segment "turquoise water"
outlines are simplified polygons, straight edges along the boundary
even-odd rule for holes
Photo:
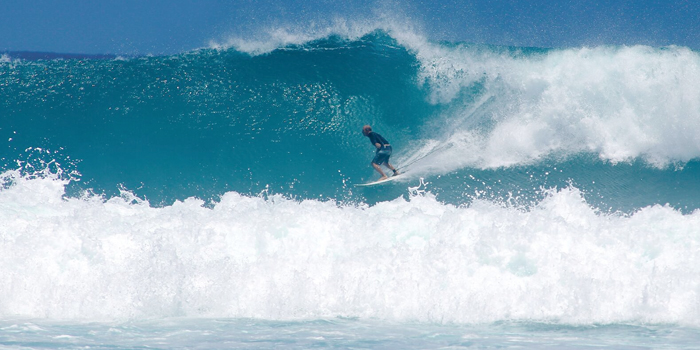
[[[90,323],[78,324],[22,322],[3,322],[0,326],[0,346],[8,348],[28,348],[69,349],[90,347],[94,349],[135,348],[180,349],[203,348],[225,348],[248,349],[271,348],[299,349],[320,348],[383,349],[470,348],[586,349],[597,348],[634,349],[698,349],[698,330],[664,325],[644,326],[612,325],[567,326],[541,323],[522,323],[503,322],[486,325],[456,325],[396,324],[369,320],[365,321],[342,319],[307,321],[271,321],[239,319],[235,320],[179,320],[134,322],[121,324],[102,324]]]
[[[357,37],[335,35],[269,48],[254,45],[199,50],[170,56],[25,61],[6,55],[0,59],[0,171],[3,185],[0,191],[0,337],[5,347],[188,347],[177,334],[193,335],[190,345],[216,348],[230,343],[243,347],[424,347],[446,346],[571,348],[610,347],[690,348],[696,344],[700,305],[700,137],[700,54],[682,47],[602,47],[555,49],[509,48],[453,43],[436,43],[396,32],[376,31]],[[392,162],[406,174],[405,179],[371,189],[353,186],[379,177],[369,165],[374,151],[360,129],[368,123],[393,144]],[[124,341],[113,334],[132,334]]]
[[[174,56],[105,60],[63,60],[23,62],[8,60],[2,66],[2,85],[7,97],[1,107],[3,150],[3,169],[17,168],[17,161],[61,161],[62,166],[79,171],[81,181],[71,183],[70,194],[88,189],[112,197],[121,186],[159,206],[194,196],[210,201],[231,190],[253,196],[264,190],[300,198],[317,198],[374,203],[403,194],[404,187],[379,195],[373,192],[354,192],[342,185],[369,181],[376,177],[368,164],[373,151],[359,131],[364,124],[371,124],[396,146],[395,162],[416,178],[423,177],[432,182],[440,199],[457,205],[467,203],[477,190],[504,196],[506,192],[528,191],[525,201],[538,198],[531,189],[567,186],[572,181],[601,208],[628,211],[655,204],[668,204],[688,212],[698,208],[697,121],[697,92],[683,72],[697,73],[697,54],[680,48],[655,49],[643,47],[552,50],[503,49],[462,45],[435,46],[442,56],[431,57],[401,45],[381,31],[355,40],[332,37],[255,56],[229,49],[197,51]],[[570,65],[582,66],[579,71],[561,73]],[[587,65],[600,61],[600,66],[592,73]],[[479,177],[476,182],[463,179],[470,175]],[[626,67],[629,60],[640,67]]]

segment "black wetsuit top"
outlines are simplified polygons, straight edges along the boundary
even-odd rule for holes
[[[377,150],[381,149],[385,147],[384,145],[389,144],[389,142],[379,134],[375,132],[371,132],[366,136],[368,136],[372,144],[372,145],[376,147],[376,143],[382,144],[381,145],[381,147]]]

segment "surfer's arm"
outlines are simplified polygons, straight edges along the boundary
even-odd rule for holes
[[[380,149],[382,147],[381,143],[376,143],[374,144],[377,149]]]

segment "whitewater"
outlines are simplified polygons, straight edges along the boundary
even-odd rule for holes
[[[550,49],[435,42],[390,29],[340,35],[336,32],[261,42],[236,42],[170,56],[22,61],[9,54],[0,58],[0,184],[0,347],[13,348],[44,342],[48,348],[161,346],[165,348],[220,347],[484,347],[581,348],[590,346],[694,348],[700,339],[700,111],[700,54],[684,47],[621,46]],[[367,190],[353,186],[379,177],[369,165],[374,151],[360,129],[368,123],[394,145],[393,163],[406,174],[405,180]]]

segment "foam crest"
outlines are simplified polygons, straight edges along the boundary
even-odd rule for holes
[[[382,15],[374,18],[358,18],[351,20],[338,17],[329,22],[315,23],[302,27],[296,26],[278,26],[261,29],[256,34],[245,37],[233,36],[221,41],[217,40],[210,41],[209,46],[216,49],[223,49],[230,48],[253,55],[265,54],[284,47],[302,45],[318,40],[335,36],[350,41],[356,41],[371,33],[379,31],[386,33],[401,43],[417,43],[425,41],[424,37],[420,35],[416,25],[405,19],[395,19],[386,15]]]
[[[430,145],[434,149],[442,149],[434,156],[455,160],[447,171],[466,166],[487,168],[532,163],[549,156],[567,156],[579,153],[592,153],[607,161],[620,162],[641,158],[654,166],[663,167],[675,162],[686,162],[700,156],[700,140],[696,136],[700,131],[700,88],[694,82],[700,79],[700,55],[686,48],[679,47],[653,48],[644,46],[580,48],[556,50],[541,50],[528,53],[463,46],[452,48],[430,45],[430,50],[419,50],[417,56],[423,62],[420,79],[431,87],[431,102],[451,107],[442,117],[444,127],[438,139],[440,146]],[[424,168],[439,162],[428,160]]]
[[[700,300],[697,296],[700,262],[698,230],[700,211],[686,216],[666,206],[647,207],[630,216],[602,215],[587,205],[576,188],[556,190],[529,212],[478,200],[468,207],[445,205],[426,194],[380,203],[372,207],[345,205],[314,200],[296,201],[278,197],[246,197],[230,191],[210,209],[194,197],[159,209],[127,194],[107,200],[101,197],[63,198],[64,181],[47,178],[18,178],[0,192],[0,301],[0,316],[57,319],[113,319],[167,317],[250,317],[270,319],[352,317],[408,321],[473,323],[515,319],[552,320],[574,323],[641,322],[696,324],[700,314]]]

